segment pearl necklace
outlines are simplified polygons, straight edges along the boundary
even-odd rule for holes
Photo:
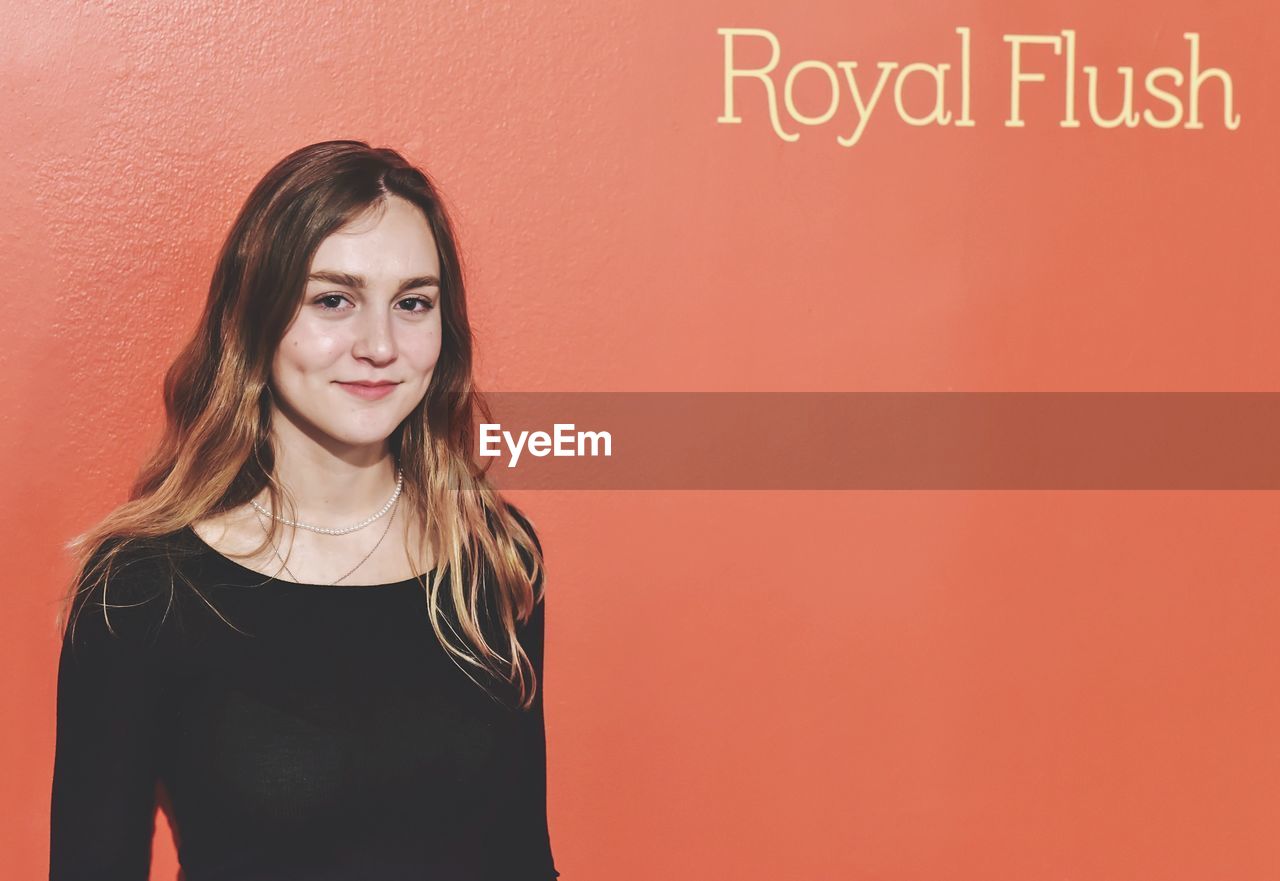
[[[251,499],[250,504],[260,513],[271,517],[289,526],[329,535],[342,535],[363,529],[385,515],[395,504],[401,494],[403,483],[403,474],[397,467],[397,484],[392,496],[379,512],[353,526],[342,528],[327,528],[294,521],[278,516],[259,505],[256,500]]]
[[[372,549],[351,569],[335,581],[321,586],[335,586],[352,574],[369,559],[382,543],[388,533],[395,516],[394,509],[382,535]],[[288,573],[295,583],[303,583],[289,568],[285,559],[281,554],[279,547],[271,537],[270,532],[260,516],[256,517],[272,545],[274,553],[279,560],[284,571]],[[346,589],[355,589],[359,586],[351,586]],[[393,499],[393,509],[396,507]]]

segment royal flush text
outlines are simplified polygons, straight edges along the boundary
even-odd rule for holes
[[[973,127],[977,124],[971,115],[972,33],[969,27],[956,27],[958,42],[954,63],[878,61],[873,70],[852,60],[826,61],[810,58],[780,69],[781,43],[773,32],[759,28],[719,28],[724,50],[724,107],[717,123],[742,124],[744,114],[767,112],[772,131],[783,141],[798,141],[802,127],[832,126],[838,144],[848,148],[858,143],[874,118],[917,126]],[[1023,109],[1025,100],[1051,101],[1061,107],[1060,128],[1089,125],[1105,129],[1144,126],[1156,129],[1204,129],[1202,90],[1215,92],[1209,100],[1222,111],[1222,126],[1231,132],[1239,128],[1242,116],[1234,109],[1233,80],[1223,67],[1202,67],[1200,34],[1186,32],[1187,66],[1158,66],[1144,72],[1139,93],[1135,68],[1123,65],[1101,75],[1097,66],[1077,65],[1077,31],[1065,29],[1056,34],[1005,34],[1008,93],[1006,128],[1024,128]],[[767,45],[770,60],[762,66],[746,67],[736,60],[747,52],[756,58]],[[807,111],[802,112],[794,98],[798,82],[803,82]],[[904,99],[904,86],[916,79],[924,85],[915,85],[911,108]]]

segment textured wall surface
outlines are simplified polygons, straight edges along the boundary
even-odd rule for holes
[[[2,632],[5,876],[36,879],[45,871],[56,652],[55,601],[71,572],[59,544],[116,506],[160,425],[160,377],[198,317],[218,243],[252,184],[282,155],[311,141],[350,136],[401,149],[437,177],[456,212],[469,269],[483,388],[520,390],[1271,390],[1280,380],[1275,260],[1278,102],[1269,36],[1280,22],[1273,3],[994,0],[522,3],[474,2],[4,2],[0,7],[0,115],[4,343],[0,348],[0,444],[8,586]],[[551,838],[564,881],[652,879],[1045,879],[1262,879],[1280,876],[1280,701],[1276,696],[1280,507],[1271,493],[533,492],[521,501],[539,525],[550,566],[547,674]],[[957,62],[959,25],[973,28],[973,128],[904,126],[882,106],[854,147],[840,147],[852,116],[784,142],[771,131],[758,82],[737,92],[742,125],[717,124],[724,103],[722,26],[768,28],[780,40],[783,72],[803,59],[857,59],[863,77],[881,60]],[[1024,130],[1001,125],[1009,88],[1004,33],[1054,33],[1077,29],[1081,64],[1098,66],[1114,114],[1117,66],[1188,65],[1184,30],[1202,33],[1204,62],[1231,70],[1244,125],[1223,130],[1220,92],[1205,89],[1203,130],[1058,128],[1055,103],[1029,85]],[[796,79],[798,106],[813,117],[826,105],[816,67]],[[158,826],[154,878],[174,878],[177,860],[164,820]]]

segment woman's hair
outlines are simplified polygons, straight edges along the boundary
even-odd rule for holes
[[[435,237],[440,264],[442,348],[425,396],[388,439],[405,478],[401,502],[412,506],[438,553],[433,572],[421,577],[432,626],[442,645],[474,682],[468,667],[514,686],[525,709],[532,704],[537,685],[529,658],[518,642],[516,626],[533,613],[543,560],[532,527],[491,487],[472,456],[475,414],[491,422],[489,408],[472,382],[472,335],[468,319],[462,265],[453,226],[433,180],[392,149],[375,149],[361,141],[335,140],[300,148],[273,167],[251,192],[220,251],[200,324],[164,377],[166,424],[162,439],[135,479],[128,500],[68,545],[81,570],[58,617],[64,629],[78,593],[106,585],[113,561],[125,548],[176,532],[204,518],[241,506],[267,488],[273,511],[297,511],[292,497],[274,479],[269,380],[275,350],[301,304],[313,254],[328,236],[396,195],[420,207]],[[276,540],[281,529],[274,519],[257,553]],[[417,574],[426,562],[414,557],[412,540],[408,560]]]

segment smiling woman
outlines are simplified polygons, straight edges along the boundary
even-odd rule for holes
[[[274,879],[418,879],[542,881],[556,877],[546,818],[546,751],[541,687],[544,629],[542,551],[531,521],[490,487],[472,455],[476,415],[489,412],[472,383],[472,340],[454,231],[433,182],[396,152],[353,141],[330,141],[303,148],[276,164],[251,193],[222,247],[200,324],[165,379],[166,432],[123,505],[74,542],[81,569],[67,600],[58,676],[56,753],[52,784],[51,879],[147,879],[157,801],[168,804],[187,881]]]

